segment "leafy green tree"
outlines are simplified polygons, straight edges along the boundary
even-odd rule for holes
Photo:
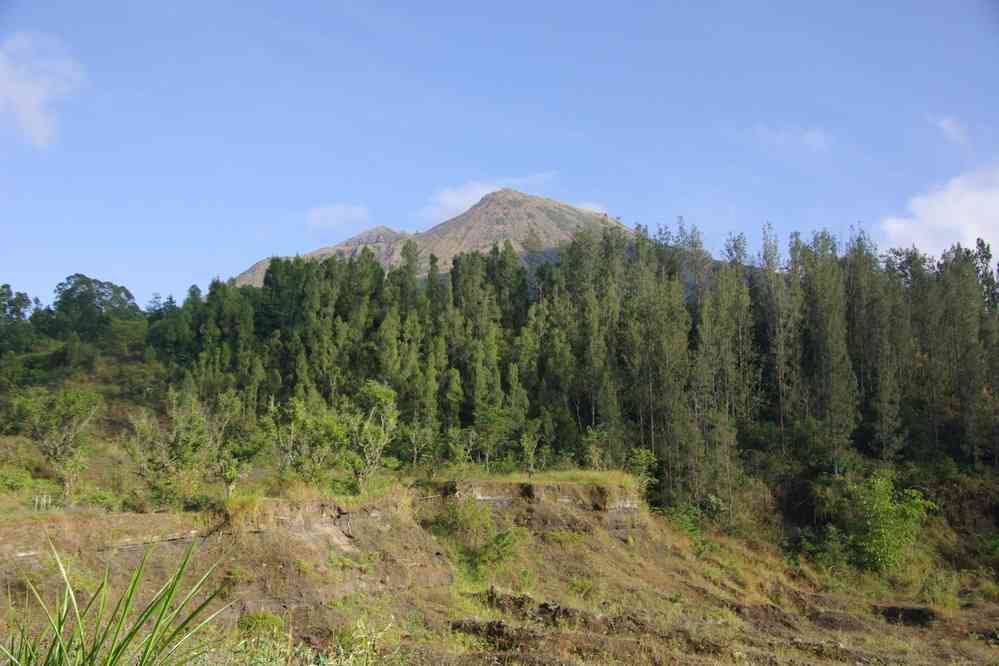
[[[357,397],[357,415],[353,421],[350,433],[351,443],[351,466],[358,484],[361,488],[381,463],[383,454],[396,433],[399,414],[396,402],[396,393],[391,387],[373,380],[366,380]]]
[[[460,427],[461,423],[461,407],[465,400],[465,396],[462,386],[462,382],[460,371],[456,368],[449,368],[447,375],[447,380],[444,389],[443,399],[444,403],[445,424],[449,427]]]
[[[206,436],[206,459],[208,475],[223,485],[226,500],[231,497],[238,481],[242,476],[247,466],[258,450],[252,434],[253,423],[244,410],[243,402],[234,390],[230,389],[218,396],[216,400],[202,405]]]
[[[125,287],[109,282],[99,280],[77,273],[68,277],[55,288],[55,299],[52,309],[53,316],[47,319],[47,328],[44,332],[52,337],[63,338],[71,332],[77,333],[83,341],[93,341],[105,335],[113,319],[126,320],[136,320],[143,316],[130,291]]]
[[[269,411],[261,423],[261,430],[272,442],[277,452],[281,469],[291,469],[308,482],[318,485],[334,467],[343,461],[349,439],[349,431],[353,424],[351,417],[342,414],[330,407],[321,399],[306,400],[301,398],[292,398],[280,407],[272,401]]]
[[[848,538],[854,561],[859,567],[881,572],[890,572],[902,564],[919,535],[924,521],[929,511],[935,507],[933,503],[925,499],[919,490],[909,489],[900,491],[896,489],[894,472],[882,469],[861,482],[851,482],[833,509],[841,529]]]
[[[196,473],[201,455],[207,445],[207,432],[200,406],[193,393],[181,393],[172,388],[167,391],[164,419],[146,410],[139,410],[129,415],[129,429],[123,433],[122,445],[134,463],[138,473],[152,491],[155,499],[162,503],[172,503],[190,496],[196,484]]]
[[[796,247],[792,239],[792,258],[785,268],[781,256],[778,242],[771,225],[766,225],[763,235],[763,248],[760,256],[761,282],[760,309],[765,333],[767,366],[769,375],[772,379],[774,402],[782,449],[786,441],[785,429],[790,421],[798,417],[801,400],[801,353],[803,301],[800,241]]]
[[[978,439],[974,435],[978,412],[980,408],[986,371],[981,343],[981,326],[984,303],[974,255],[958,245],[945,253],[940,262],[938,271],[943,309],[942,327],[936,333],[943,341],[946,365],[950,376],[947,382],[950,413],[954,416],[949,420],[963,454],[976,465],[981,453]]]
[[[525,427],[520,436],[519,444],[524,466],[530,475],[534,474],[536,465],[537,453],[540,442],[539,424],[534,420]]]
[[[0,356],[9,353],[21,353],[29,350],[34,342],[36,335],[30,320],[30,311],[32,307],[32,302],[26,293],[13,291],[9,284],[2,284],[0,288]]]
[[[647,448],[635,447],[629,453],[626,468],[637,479],[642,490],[647,489],[654,479],[657,460],[654,452]]]
[[[805,303],[807,315],[804,322],[805,334],[804,364],[808,380],[809,410],[823,426],[824,440],[834,467],[839,472],[844,454],[848,449],[857,419],[857,384],[848,353],[846,298],[843,273],[837,254],[837,243],[831,234],[824,231],[816,233],[805,254]]]
[[[411,457],[412,466],[416,468],[419,463],[420,459],[430,453],[435,442],[436,434],[436,428],[426,423],[410,423],[400,427],[400,434]]]
[[[67,498],[73,499],[80,473],[85,469],[87,453],[86,445],[96,420],[102,412],[104,405],[102,397],[94,391],[80,388],[64,388],[53,392],[43,388],[36,387],[16,393],[11,400],[12,415],[20,430],[36,443],[43,456],[62,476],[64,490]]]

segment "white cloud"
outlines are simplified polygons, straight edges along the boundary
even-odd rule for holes
[[[951,115],[932,119],[933,124],[941,131],[948,140],[954,143],[965,147],[969,145],[969,135],[967,127]]]
[[[907,204],[908,214],[902,217],[887,217],[881,220],[881,229],[890,245],[907,247],[913,244],[921,250],[937,256],[958,241],[966,247],[974,247],[977,238],[994,241],[999,240],[999,164],[957,176],[943,185],[911,198]]]
[[[55,136],[57,121],[53,105],[59,100],[74,92],[83,82],[83,68],[68,55],[57,41],[49,37],[30,33],[17,33],[0,43],[0,123],[6,115],[11,117],[15,125],[28,141],[38,147],[44,147],[50,144]]]
[[[608,211],[607,207],[602,203],[590,201],[585,201],[574,204],[575,207],[597,213],[606,214]]]
[[[487,194],[507,187],[525,189],[541,186],[554,178],[556,174],[553,170],[517,177],[496,179],[495,181],[470,181],[457,186],[444,188],[434,193],[424,207],[418,213],[420,218],[431,223],[438,223],[452,218],[467,210]]]
[[[432,195],[429,202],[419,212],[420,217],[430,222],[435,223],[450,219],[468,209],[486,195],[502,188],[500,184],[471,181],[458,186],[441,189]]]
[[[833,141],[832,136],[827,132],[819,128],[785,127],[768,126],[760,124],[755,127],[753,132],[757,140],[762,144],[770,148],[781,150],[803,150],[814,153],[826,151],[831,145]]]
[[[308,211],[308,225],[313,228],[354,228],[368,226],[370,215],[367,207],[360,204],[334,203],[313,208]]]

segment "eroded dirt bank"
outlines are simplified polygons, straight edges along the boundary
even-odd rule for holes
[[[21,613],[28,596],[25,580],[52,591],[57,578],[47,551],[49,539],[67,559],[75,585],[86,592],[109,565],[118,590],[149,544],[155,544],[148,565],[152,578],[165,576],[191,542],[197,544],[196,568],[219,562],[214,578],[228,606],[221,626],[233,628],[248,614],[280,618],[298,638],[318,647],[330,644],[337,630],[363,620],[382,629],[386,648],[417,664],[999,664],[999,649],[992,647],[999,622],[999,607],[974,601],[955,609],[935,609],[895,600],[824,593],[807,570],[793,568],[775,549],[716,536],[696,544],[661,518],[648,513],[628,489],[599,485],[471,482],[394,491],[351,509],[331,501],[259,500],[233,515],[44,513],[0,528],[0,563],[8,616]],[[486,557],[494,542],[502,547],[499,559]]]

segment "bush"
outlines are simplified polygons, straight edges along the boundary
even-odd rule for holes
[[[856,560],[861,567],[883,572],[891,570],[898,566],[918,535],[928,511],[934,507],[933,503],[925,499],[920,491],[912,489],[897,492],[894,486],[894,475],[890,472],[878,472],[862,484],[851,484],[849,489],[859,515],[849,528],[854,539]]]
[[[448,503],[447,507],[443,515],[438,519],[438,526],[449,536],[454,536],[479,545],[494,529],[490,507],[473,499],[469,498]]]
[[[628,453],[627,467],[627,471],[637,478],[641,491],[645,491],[654,479],[655,466],[657,462],[657,458],[655,454],[651,449],[643,448],[634,448]]]
[[[400,663],[397,652],[385,653],[380,650],[379,646],[384,643],[385,635],[391,627],[387,626],[378,632],[361,618],[352,628],[338,632],[332,666],[382,666]]]
[[[517,528],[501,530],[495,524],[490,507],[470,498],[449,503],[446,509],[432,524],[432,530],[438,536],[447,538],[455,544],[458,556],[473,577],[479,577],[485,569],[498,567],[510,559],[515,553],[523,539],[523,531]]]
[[[123,500],[112,491],[91,486],[86,486],[81,492],[79,498],[79,502],[84,506],[102,509],[109,512],[119,511],[123,504]]]
[[[807,529],[803,531],[801,541],[801,550],[806,553],[813,563],[828,574],[833,575],[848,568],[852,559],[852,543],[849,536],[845,534],[834,525],[829,525],[824,528],[816,530]]]
[[[920,491],[913,489],[900,491],[895,488],[895,476],[891,470],[880,470],[864,481],[834,485],[822,492],[821,504],[833,521],[817,538],[803,544],[806,550],[817,562],[838,563],[844,551],[848,553],[850,562],[859,568],[886,574],[897,568],[918,537],[927,514],[935,505],[924,498]]]
[[[284,633],[285,629],[285,623],[284,618],[266,611],[256,611],[242,614],[237,622],[237,626],[240,632],[247,636],[259,638],[264,638],[269,637],[274,638]]]
[[[3,465],[0,469],[0,492],[17,493],[30,487],[33,483],[33,479],[30,473],[23,469]]]
[[[706,522],[707,518],[701,508],[692,504],[680,504],[669,507],[663,511],[664,515],[691,539],[695,555],[700,558],[709,552],[714,546],[712,542],[706,539],[702,531],[702,524]]]

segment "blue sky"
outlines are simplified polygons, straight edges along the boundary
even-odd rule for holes
[[[744,231],[754,246],[769,219],[781,233],[829,228],[844,239],[858,222],[883,246],[912,244],[936,253],[954,241],[985,237],[999,245],[999,0],[860,2],[521,3],[209,2],[105,2],[0,0],[0,280],[49,302],[55,283],[74,271],[124,284],[145,304],[153,292],[183,294],[189,285],[235,275],[263,256],[307,252],[377,224],[418,231],[462,210],[492,188],[505,186],[607,210],[629,224],[672,223],[679,215],[700,227],[710,248],[719,249],[729,231]]]

